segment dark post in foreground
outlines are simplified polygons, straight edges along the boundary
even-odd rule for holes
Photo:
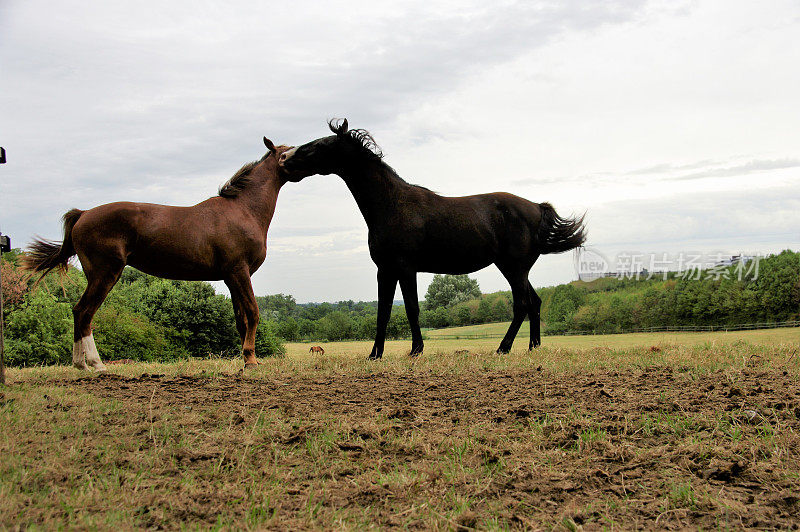
[[[4,328],[3,305],[2,282],[2,268],[0,268],[0,385],[5,385],[5,372],[4,349]],[[2,253],[5,251],[10,251],[10,239],[8,236],[0,234],[0,263],[2,260]]]
[[[0,267],[0,385],[5,385],[5,372],[4,349],[4,329],[3,306],[2,283],[2,273]],[[0,263],[2,260],[2,251],[10,251],[10,241],[9,237],[0,234]],[[0,164],[5,163],[6,161],[5,152],[4,148],[0,147]]]

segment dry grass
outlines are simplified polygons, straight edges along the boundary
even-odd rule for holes
[[[0,405],[0,528],[115,528],[360,529],[364,528],[481,529],[710,527],[718,528],[790,526],[799,509],[796,494],[800,489],[800,356],[797,343],[704,342],[698,345],[649,341],[643,346],[570,348],[548,345],[533,353],[493,354],[494,343],[433,343],[418,360],[402,356],[408,342],[391,343],[384,362],[367,363],[368,342],[328,344],[324,356],[307,354],[308,344],[291,344],[288,355],[240,376],[240,360],[212,360],[112,366],[111,375],[88,377],[71,368],[12,369]]]
[[[366,374],[388,371],[402,374],[412,368],[444,373],[466,373],[479,369],[507,370],[541,366],[552,371],[581,371],[599,368],[657,365],[683,365],[704,371],[745,366],[749,361],[758,360],[760,364],[796,370],[800,361],[800,356],[793,356],[800,344],[800,328],[752,331],[703,333],[670,333],[592,336],[588,337],[547,337],[545,345],[532,352],[526,351],[526,343],[518,340],[509,356],[495,356],[498,341],[493,339],[461,340],[427,340],[424,356],[413,359],[406,356],[410,346],[410,341],[387,341],[384,359],[378,365],[366,360],[373,343],[369,341],[345,341],[324,344],[325,356],[308,353],[311,343],[288,343],[286,359],[262,359],[263,365],[247,374],[254,376],[297,375],[312,373],[331,373]],[[241,369],[240,359],[192,359],[171,363],[140,363],[113,367],[113,373],[130,376],[146,373],[164,373],[170,375],[210,375],[234,373]],[[72,378],[81,374],[66,366],[8,369],[8,382],[46,382],[56,378]]]
[[[601,345],[612,347],[626,347],[647,345],[672,344],[694,345],[707,342],[724,343],[731,343],[739,341],[747,341],[753,343],[775,343],[800,342],[800,328],[776,328],[745,331],[687,332],[672,332],[563,336],[544,336],[544,343],[561,347],[585,347]],[[441,336],[497,335],[499,337],[489,342],[499,344],[500,338],[506,333],[510,322],[494,323],[430,330],[425,333],[432,340],[437,340]],[[529,326],[526,322],[520,329],[518,336],[519,340],[529,338]]]

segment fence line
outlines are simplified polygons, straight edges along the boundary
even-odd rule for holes
[[[664,326],[642,327],[613,332],[583,331],[545,332],[545,336],[567,336],[590,335],[616,334],[639,333],[670,332],[707,332],[752,330],[778,328],[800,327],[800,319],[780,322],[769,322],[731,325],[705,325],[683,326]],[[443,334],[429,335],[427,339],[488,339],[503,338],[505,334],[492,333],[490,334]]]

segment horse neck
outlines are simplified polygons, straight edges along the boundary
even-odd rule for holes
[[[265,234],[274,214],[277,199],[280,189],[283,184],[272,169],[268,168],[268,163],[264,162],[253,170],[256,175],[251,184],[237,196],[236,200],[244,209],[248,211],[257,219]]]
[[[361,163],[355,166],[345,169],[339,174],[345,182],[354,198],[364,218],[368,225],[377,220],[383,219],[396,208],[399,196],[403,195],[403,190],[407,184],[398,177],[394,171],[383,162],[376,160]]]

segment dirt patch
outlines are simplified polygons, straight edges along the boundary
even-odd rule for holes
[[[241,454],[257,463],[270,453],[270,472],[255,470],[255,486],[279,476],[281,500],[264,509],[262,526],[329,526],[350,522],[366,512],[370,521],[388,527],[429,528],[432,520],[444,527],[463,530],[504,525],[514,528],[623,526],[627,528],[740,527],[792,529],[799,525],[800,391],[796,376],[784,372],[747,369],[735,372],[699,373],[666,366],[645,369],[556,375],[540,370],[445,375],[424,373],[253,378],[244,375],[213,377],[146,375],[132,379],[111,374],[58,383],[122,403],[124,412],[151,428],[140,435],[142,448],[164,446],[181,473],[216,466],[215,485],[198,496],[197,490],[154,490],[153,508],[139,524],[173,529],[181,521],[214,523],[222,511],[233,511],[235,525],[242,526],[253,505],[235,506],[239,491],[223,487]],[[176,446],[154,435],[160,424],[172,427],[173,438],[191,438],[192,446]]]

